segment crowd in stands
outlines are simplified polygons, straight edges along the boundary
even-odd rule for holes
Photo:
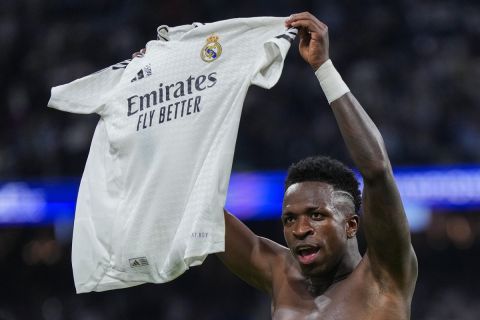
[[[156,26],[163,24],[172,26],[197,22],[210,22],[229,18],[266,15],[287,16],[291,13],[308,10],[326,23],[330,29],[331,58],[352,91],[378,125],[384,137],[393,165],[480,164],[480,2],[472,0],[420,0],[370,1],[330,0],[319,1],[267,0],[247,1],[189,0],[161,1],[107,0],[1,0],[0,5],[0,99],[2,114],[0,121],[0,180],[10,180],[81,176],[98,116],[70,114],[47,108],[51,87],[68,82],[128,58],[156,36]],[[0,271],[4,276],[0,282],[0,320],[41,320],[204,319],[269,319],[270,308],[268,297],[248,287],[228,272],[215,257],[209,257],[203,266],[194,268],[175,281],[162,285],[149,285],[103,293],[75,295],[69,257],[71,226],[56,225],[40,227],[0,227]],[[293,47],[290,51],[280,81],[272,90],[251,87],[245,103],[234,157],[234,170],[284,170],[291,163],[309,155],[327,154],[351,164],[328,105],[312,71]],[[420,267],[419,280],[412,308],[412,319],[429,320],[471,320],[480,318],[479,295],[473,266],[478,265],[479,240],[475,239],[470,248],[463,251],[448,244],[440,248],[433,246],[421,234],[414,237]],[[259,222],[251,226],[260,233],[281,242],[280,225],[276,222]]]
[[[480,5],[474,1],[418,1],[410,0],[357,2],[353,1],[276,1],[274,5],[269,1],[244,1],[238,4],[223,1],[172,1],[167,4],[151,1],[69,1],[3,0],[0,5],[0,68],[0,96],[3,112],[0,121],[0,178],[66,176],[77,176],[81,174],[98,116],[68,114],[46,108],[51,87],[71,81],[128,58],[156,36],[156,26],[163,24],[173,26],[197,21],[206,22],[242,16],[276,15],[286,16],[291,12],[309,10],[329,25],[331,42],[331,57],[351,89],[381,129],[394,165],[473,163],[480,161],[480,92],[476,86],[480,77]],[[284,169],[291,163],[307,155],[325,153],[344,160],[348,159],[330,111],[312,71],[293,48],[290,52],[280,81],[271,91],[252,87],[245,102],[233,168],[239,170]]]

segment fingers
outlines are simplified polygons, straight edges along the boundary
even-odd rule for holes
[[[328,26],[319,20],[309,12],[304,12],[302,13],[293,14],[285,21],[285,25],[288,27],[306,28],[310,32],[318,32],[321,30],[327,30]]]
[[[147,49],[143,48],[138,52],[136,52],[132,54],[132,58],[136,58],[136,57],[140,58],[143,57],[146,51],[146,50]]]
[[[298,34],[300,41],[299,45],[302,47],[307,46],[311,38],[311,34],[309,32],[306,28],[299,28],[299,32]]]
[[[286,27],[295,27],[299,29],[299,36],[301,41],[304,40],[303,43],[309,43],[310,39],[317,41],[322,41],[322,39],[328,39],[328,29],[327,25],[322,22],[308,12],[302,12],[304,13],[292,14],[285,22]]]
[[[315,17],[315,16],[308,12],[304,12],[300,13],[296,13],[291,15],[290,16],[287,20],[287,22],[293,22],[299,20],[311,20],[316,22],[317,23],[326,27],[326,25]]]
[[[308,12],[292,14],[285,22],[285,27],[296,27],[299,31],[299,52],[303,59],[315,70],[326,61],[329,59],[329,42],[328,29],[327,25],[322,22]]]

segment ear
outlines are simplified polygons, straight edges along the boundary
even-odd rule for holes
[[[353,214],[346,218],[346,226],[345,224],[346,230],[347,238],[350,239],[355,237],[357,233],[359,225],[359,218],[357,215]]]

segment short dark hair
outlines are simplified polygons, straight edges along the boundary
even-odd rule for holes
[[[312,157],[308,157],[293,164],[289,167],[287,177],[285,181],[285,191],[293,184],[308,181],[318,181],[327,183],[333,186],[334,190],[341,190],[347,192],[352,195],[355,207],[355,212],[358,213],[361,205],[361,193],[359,189],[359,183],[356,178],[354,172],[345,165],[339,161],[325,156],[316,156]]]

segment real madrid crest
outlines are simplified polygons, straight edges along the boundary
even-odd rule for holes
[[[211,62],[217,59],[221,56],[222,52],[222,47],[218,41],[219,37],[215,35],[212,35],[207,38],[206,42],[207,42],[205,46],[201,49],[200,55],[203,61],[207,62]]]

